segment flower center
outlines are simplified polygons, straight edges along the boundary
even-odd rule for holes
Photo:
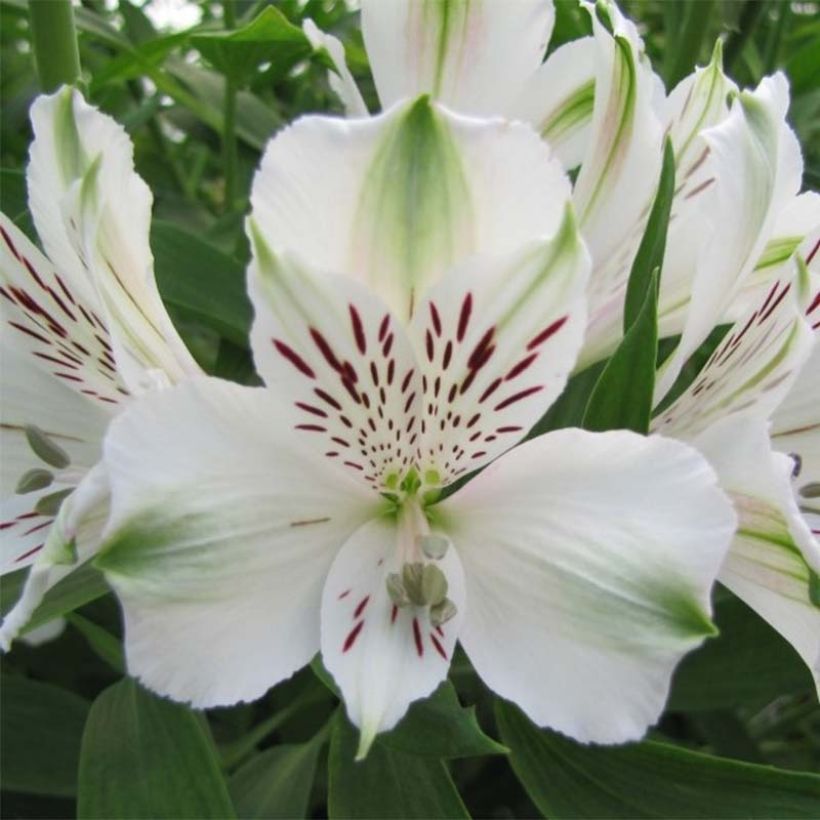
[[[435,627],[442,625],[456,614],[455,604],[447,597],[448,585],[446,577],[439,564],[446,554],[450,546],[450,539],[444,534],[431,532],[428,520],[422,505],[416,493],[420,486],[420,481],[411,494],[405,487],[406,496],[399,503],[398,515],[397,554],[399,570],[388,574],[386,581],[387,590],[393,604],[400,609],[411,607],[429,609],[430,622]]]

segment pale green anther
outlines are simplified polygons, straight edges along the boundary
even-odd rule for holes
[[[399,607],[405,607],[410,603],[402,580],[398,573],[391,573],[387,576],[386,583],[388,594],[393,604]]]
[[[442,571],[436,566],[432,564],[426,564],[422,574],[421,588],[423,603],[430,606],[437,606],[445,600],[448,589],[448,583]]]
[[[15,490],[17,494],[25,494],[48,487],[53,482],[54,478],[53,474],[46,470],[39,468],[33,468],[24,473],[18,482]]]
[[[406,563],[402,568],[401,578],[403,586],[410,603],[417,606],[424,606],[426,602],[423,597],[422,586],[422,581],[424,573],[424,564],[420,562]]]
[[[63,469],[69,466],[70,462],[70,456],[43,431],[39,428],[33,425],[26,425],[25,432],[28,443],[33,452],[44,462],[58,469]]]
[[[42,515],[56,516],[63,502],[72,492],[74,488],[68,488],[50,494],[40,498],[34,508],[36,512]]]
[[[453,618],[457,614],[457,609],[454,603],[449,599],[445,598],[443,601],[431,607],[430,612],[430,621],[433,627],[437,627],[442,625]]]
[[[820,498],[820,482],[814,482],[807,484],[800,488],[799,492],[802,497],[811,499]]]
[[[417,544],[427,558],[434,560],[440,560],[444,557],[450,545],[450,540],[447,536],[431,533],[430,534],[417,536],[416,541]]]

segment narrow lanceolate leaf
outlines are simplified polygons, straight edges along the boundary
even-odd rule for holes
[[[646,228],[632,267],[626,293],[624,309],[624,333],[628,332],[641,313],[654,272],[662,267],[671,208],[675,185],[675,164],[674,153],[671,141],[665,141],[663,163],[658,188]]]
[[[280,745],[266,750],[255,756],[244,765],[231,777],[229,787],[239,816],[243,818],[263,818],[289,820],[308,816],[309,800],[316,771],[318,756],[324,742],[324,733],[320,733],[309,742],[295,745]]]
[[[212,743],[196,714],[185,707],[151,695],[132,680],[124,679],[103,692],[92,706],[83,737],[79,767],[78,800],[78,818],[131,818],[154,817],[194,818],[231,818],[235,815]]]
[[[59,796],[72,796],[76,793],[77,771],[81,738],[89,706],[86,701],[69,691],[18,676],[4,675],[0,684],[0,772],[4,789],[32,794]]]
[[[483,732],[477,721],[474,707],[465,708],[460,705],[455,689],[449,681],[445,681],[430,697],[413,704],[406,715],[395,729],[381,736],[380,742],[393,751],[437,759],[444,758],[450,759],[491,754],[504,754],[508,750]]]
[[[465,818],[469,816],[445,765],[441,760],[407,754],[390,749],[377,740],[364,761],[354,761],[358,740],[357,733],[340,712],[335,722],[330,744],[328,813],[331,818]]]
[[[601,431],[612,429],[628,429],[640,433],[648,432],[651,415],[657,352],[657,293],[658,271],[657,267],[649,279],[642,306],[632,325],[602,372],[588,401],[582,425],[586,430]]]
[[[497,702],[496,713],[502,737],[512,750],[511,762],[516,774],[540,811],[550,818],[694,818],[713,817],[736,818],[815,818],[820,797],[820,777],[717,758],[650,741],[618,747],[583,746],[552,732],[538,730],[515,706]]]
[[[304,33],[290,22],[279,10],[267,5],[259,15],[246,25],[233,31],[223,31],[198,34],[191,37],[192,44],[219,72],[240,84],[247,82],[262,62],[271,63],[275,74],[283,73],[309,54],[311,49],[310,43]]]

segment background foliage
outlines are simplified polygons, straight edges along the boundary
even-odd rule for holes
[[[748,608],[720,587],[715,592],[719,636],[685,659],[675,676],[667,713],[645,743],[619,748],[587,748],[532,726],[515,707],[493,699],[462,656],[457,654],[450,678],[429,701],[415,705],[397,729],[379,739],[365,764],[353,764],[355,736],[318,661],[256,702],[202,713],[156,698],[125,677],[119,611],[99,575],[83,569],[52,590],[30,626],[65,613],[68,626],[59,638],[34,649],[21,643],[2,662],[0,725],[4,817],[440,817],[817,817],[820,805],[820,764],[820,709],[809,674],[789,645]],[[160,290],[193,353],[208,372],[249,384],[256,379],[246,340],[251,312],[243,287],[248,250],[242,229],[250,179],[269,135],[301,113],[340,110],[329,88],[321,55],[313,55],[299,29],[306,16],[344,41],[350,65],[373,111],[377,104],[355,13],[342,2],[302,1],[200,3],[198,27],[183,32],[157,30],[145,10],[126,0],[85,0],[76,10],[84,90],[91,101],[124,123],[135,143],[137,168],[155,193],[152,241]],[[792,90],[791,120],[805,149],[805,186],[817,188],[820,177],[820,10],[817,3],[749,0],[621,0],[625,12],[640,23],[650,56],[669,88],[709,56],[716,36],[724,37],[726,70],[744,86],[779,68],[788,73]],[[33,63],[26,1],[3,0],[0,4],[0,92],[3,112],[0,151],[0,197],[3,210],[30,233],[23,175],[31,135],[26,112],[39,87]],[[537,430],[598,421],[582,416],[598,372],[577,376],[566,394]],[[575,0],[556,0],[559,15],[551,48],[588,32]],[[2,579],[2,611],[13,604],[22,580],[19,573]]]

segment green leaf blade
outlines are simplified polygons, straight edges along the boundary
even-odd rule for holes
[[[103,692],[92,705],[83,737],[79,765],[78,818],[133,818],[156,817],[192,818],[231,818],[235,815],[214,749],[196,714],[187,708],[150,694],[131,679],[124,679]]]

